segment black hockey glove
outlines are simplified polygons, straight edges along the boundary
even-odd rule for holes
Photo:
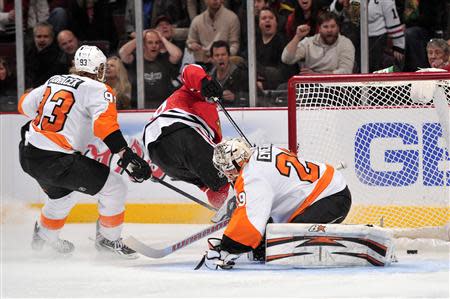
[[[121,159],[117,162],[120,167],[123,168],[132,179],[134,181],[140,183],[150,178],[152,173],[149,164],[135,153],[128,147],[126,147]]]
[[[215,102],[210,98],[218,98],[222,97],[223,91],[222,87],[219,82],[218,82],[213,78],[209,79],[206,77],[202,79],[202,85],[201,94],[210,102]]]

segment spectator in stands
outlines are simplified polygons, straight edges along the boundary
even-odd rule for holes
[[[64,60],[63,54],[54,41],[53,29],[51,24],[45,22],[36,24],[33,30],[34,44],[26,51],[25,60],[26,71],[25,75],[26,83],[26,87],[36,87],[43,84],[48,79],[52,76],[58,74],[63,74],[67,72],[68,68]]]
[[[432,38],[442,38],[448,16],[448,10],[447,6],[448,1],[436,0],[417,1],[407,0],[396,0],[399,15],[402,17],[406,27],[405,32],[405,66],[404,71],[416,71],[420,68],[428,67],[426,46],[428,41]]]
[[[0,42],[11,42],[15,41],[15,7],[14,9],[15,4],[15,0],[2,0],[0,3]],[[22,0],[22,12],[23,28],[24,32],[26,31],[27,27],[28,0]]]
[[[118,39],[112,15],[113,4],[108,0],[75,0],[77,1],[72,1],[68,11],[71,13],[72,28],[75,35],[82,41],[90,41],[105,40],[109,42],[109,49],[114,49],[117,47]]]
[[[395,64],[398,70],[403,69],[405,46],[404,28],[396,9],[394,0],[384,0],[382,1],[369,1],[368,6],[369,62],[369,72],[377,71]],[[350,9],[352,0],[335,0],[330,7],[332,11],[338,14],[347,13],[351,14],[349,18],[355,20],[355,24],[359,24],[359,9]],[[388,44],[388,36],[392,41],[392,53],[394,60],[385,64],[385,50]],[[360,58],[360,40],[358,34],[354,41],[356,49],[356,60],[359,64]],[[359,33],[359,25],[356,25],[355,30]]]
[[[15,11],[13,8],[13,2],[11,7],[7,8],[5,6],[3,2],[4,1],[0,1],[0,41],[1,41],[5,42],[14,40],[13,38],[15,35],[15,27],[14,23],[15,19]]]
[[[212,60],[213,67],[210,73],[210,75],[220,83],[223,89],[223,94],[222,98],[224,106],[248,106],[248,83],[247,70],[241,66],[236,65],[230,61],[230,48],[227,42],[220,40],[212,43],[210,50],[210,56]]]
[[[287,82],[288,78],[296,73],[297,68],[284,64],[281,60],[281,54],[284,48],[288,43],[285,37],[282,33],[277,32],[277,15],[273,10],[267,7],[265,7],[260,10],[259,17],[259,33],[256,39],[256,52],[257,70],[258,76],[257,81],[257,85],[260,90],[275,89],[283,82]]]
[[[115,91],[116,95],[116,105],[117,109],[131,109],[131,86],[126,69],[119,57],[115,56],[110,56],[107,61],[106,76],[106,83]]]
[[[11,70],[6,59],[0,57],[0,111],[16,111],[17,107],[17,84],[16,79]]]
[[[322,73],[327,74],[348,74],[352,73],[355,55],[355,49],[351,41],[347,38],[339,33],[339,27],[337,15],[331,12],[323,12],[318,19],[319,32],[311,37],[306,37],[310,30],[310,26],[306,24],[301,25],[297,27],[296,34],[284,49],[282,55],[282,62],[289,64],[293,64],[297,62],[301,62],[300,74]]]
[[[450,71],[450,65],[449,61],[450,53],[450,48],[448,44],[445,40],[441,39],[431,39],[428,43],[426,48],[427,52],[428,62],[431,68],[435,68],[442,69]]]
[[[178,75],[177,65],[181,58],[182,54],[180,49],[170,42],[157,31],[151,29],[144,31],[143,35],[144,51],[144,73],[145,95],[145,108],[156,108],[172,93],[175,88],[173,82]],[[120,57],[125,64],[128,65],[132,75],[133,89],[132,98],[136,98],[136,82],[135,77],[136,63],[135,58],[136,40],[134,39],[125,44],[119,51]],[[167,50],[167,53],[161,53],[161,42]]]
[[[254,12],[255,16],[259,16],[260,12],[264,7],[268,7],[269,3],[269,0],[255,0],[254,3]]]
[[[54,2],[56,1],[40,0],[29,0],[28,15],[27,24],[28,22],[28,28],[34,28],[38,23],[42,22],[46,22],[50,23],[53,27],[54,33],[56,35],[61,31],[68,28],[68,15],[64,7],[59,6],[54,4],[50,7],[49,2]]]
[[[64,52],[64,60],[69,67],[73,66],[73,61],[76,50],[79,48],[80,44],[78,38],[74,35],[72,31],[68,30],[62,30],[57,36],[57,40],[59,48]]]
[[[308,32],[308,36],[313,36],[317,31],[317,18],[320,13],[328,8],[329,2],[328,0],[295,0],[294,3],[294,11],[288,17],[286,24],[286,34],[289,39],[293,38],[296,33],[296,29],[299,25],[306,24],[312,29]]]
[[[185,47],[185,41],[181,40],[175,40],[174,37],[174,30],[173,26],[172,21],[169,16],[161,15],[155,20],[155,30],[160,32],[162,36],[163,36],[169,41],[175,45],[183,52]],[[167,48],[166,50],[164,46],[162,43],[161,51],[162,53],[167,52]]]
[[[187,9],[190,21],[192,22],[192,21],[195,17],[201,13],[206,10],[206,5],[204,0],[187,0]]]
[[[203,66],[207,69],[210,67],[210,48],[212,43],[217,40],[224,40],[229,44],[231,55],[236,55],[239,50],[240,24],[237,16],[231,11],[224,7],[221,0],[205,0],[208,9],[194,18],[189,29],[188,37],[186,43],[187,47],[193,52],[195,62]]]
[[[143,10],[143,30],[156,27],[157,16],[164,15],[170,18],[173,23],[170,23],[176,27],[189,27],[190,23],[186,5],[186,1],[182,0],[143,0],[142,6]],[[127,33],[130,38],[135,38],[135,8],[134,6],[135,0],[128,0],[126,5],[125,18],[125,28]]]

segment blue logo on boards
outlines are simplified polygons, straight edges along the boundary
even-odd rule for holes
[[[424,186],[450,186],[450,171],[441,168],[442,161],[450,160],[449,153],[439,145],[439,140],[443,135],[443,131],[439,123],[424,123],[422,126],[422,140],[420,145],[419,137],[419,133],[415,126],[409,123],[370,123],[362,125],[357,131],[355,138],[355,171],[358,179],[363,183],[370,186],[391,186],[396,187],[405,186],[409,186],[417,182],[419,178],[420,171],[422,171],[422,182]],[[401,140],[405,148],[387,149],[384,152],[384,163],[399,163],[396,165],[401,165],[401,169],[394,171],[378,171],[373,169],[371,165],[371,145],[375,140],[381,138],[395,138]]]

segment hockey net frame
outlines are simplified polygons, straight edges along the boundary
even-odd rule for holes
[[[450,222],[450,178],[450,161],[444,161],[449,156],[448,143],[450,96],[450,72],[417,72],[407,73],[293,76],[288,83],[288,122],[289,148],[306,159],[325,161],[332,164],[343,160],[348,167],[342,171],[347,180],[354,199],[351,210],[344,223],[359,224],[374,224],[398,229],[409,228],[443,227]],[[423,204],[415,199],[415,203],[405,203],[405,198],[398,199],[394,198],[404,191],[409,195],[414,192],[414,184],[399,181],[396,186],[388,186],[374,187],[375,192],[387,193],[392,192],[392,198],[387,197],[380,206],[375,201],[369,202],[361,199],[370,188],[360,189],[355,182],[355,177],[361,180],[361,170],[357,167],[358,161],[355,157],[358,151],[354,137],[353,141],[355,148],[352,158],[340,156],[340,152],[317,153],[324,148],[333,151],[334,145],[323,141],[328,137],[322,136],[322,132],[340,133],[337,128],[343,127],[347,128],[346,122],[351,122],[354,114],[360,119],[354,121],[358,125],[370,124],[408,123],[413,117],[411,127],[418,126],[417,132],[421,133],[430,113],[442,128],[439,146],[444,148],[443,161],[439,162],[444,174],[443,192],[440,192],[439,187],[430,187],[436,194],[437,199],[429,198]],[[444,104],[435,105],[432,98],[434,88],[430,90],[431,86],[440,86],[446,97]],[[388,146],[384,158],[392,161],[378,161],[378,168],[395,162],[395,155],[387,158]],[[419,156],[420,167],[423,168],[422,145],[415,145]],[[435,196],[427,194],[427,186],[419,186],[424,198]],[[395,90],[392,99],[398,98],[398,102],[387,99],[391,89]],[[351,98],[352,103],[340,103],[341,97]],[[319,128],[321,122],[330,122],[328,128],[323,129]],[[303,142],[309,138],[321,140],[321,143]],[[406,121],[401,119],[403,115],[412,115]],[[336,137],[331,142],[339,143],[341,137]],[[381,112],[388,115],[377,119]],[[342,130],[355,134],[350,128]],[[365,167],[372,167],[370,160]],[[423,119],[421,119],[421,111],[425,111]],[[422,135],[416,138],[422,143]],[[407,184],[402,192],[396,192]],[[346,146],[344,150],[348,153],[350,148]],[[331,90],[337,91],[335,93],[327,94]],[[335,151],[340,151],[338,143]],[[422,182],[426,175],[421,176]],[[336,114],[341,116],[330,116]],[[309,127],[314,129],[308,131]],[[448,231],[443,235],[448,235]]]

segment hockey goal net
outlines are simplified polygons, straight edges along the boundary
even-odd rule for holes
[[[295,76],[289,80],[288,104],[289,148],[306,159],[324,161],[333,164],[346,163],[346,168],[342,170],[352,193],[353,204],[345,223],[360,224],[373,224],[396,228],[418,228],[432,226],[445,226],[450,220],[449,206],[450,196],[449,119],[450,89],[450,73],[432,72],[410,73]]]

